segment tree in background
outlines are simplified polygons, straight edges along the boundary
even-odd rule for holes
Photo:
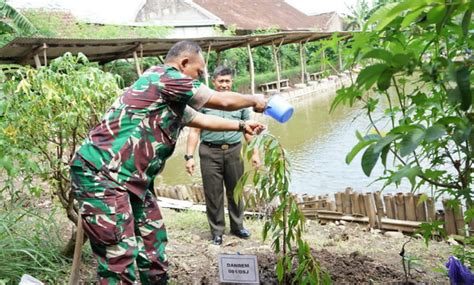
[[[10,5],[4,0],[0,0],[0,47],[6,43],[14,38],[18,34],[25,35],[29,35],[33,34],[37,32],[36,28],[33,25],[25,16]]]
[[[354,6],[346,7],[349,9],[349,13],[346,18],[347,24],[346,30],[362,30],[364,26],[370,15],[371,14],[369,14],[371,10],[366,0],[357,0],[356,4]]]

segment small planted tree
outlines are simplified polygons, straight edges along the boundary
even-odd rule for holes
[[[234,195],[237,202],[242,195],[243,187],[250,178],[256,190],[255,196],[251,196],[250,204],[264,203],[268,205],[277,200],[279,204],[274,208],[266,219],[263,230],[263,239],[272,238],[272,247],[278,256],[276,271],[279,282],[283,284],[331,284],[330,276],[321,270],[319,263],[312,254],[311,249],[307,242],[303,240],[305,217],[298,207],[297,202],[289,192],[290,178],[290,164],[286,151],[274,136],[267,134],[261,134],[242,150],[249,161],[256,147],[264,156],[262,167],[245,172],[236,187]]]
[[[118,77],[104,72],[96,66],[90,63],[82,53],[77,56],[68,53],[52,62],[50,66],[34,69],[30,67],[2,68],[0,76],[0,173],[5,177],[2,193],[9,193],[8,197],[14,199],[21,196],[28,191],[38,196],[48,194],[57,199],[65,210],[69,219],[75,223],[77,222],[77,211],[74,207],[73,198],[70,192],[70,181],[68,171],[68,165],[74,155],[76,148],[83,140],[89,129],[99,121],[106,108],[119,93]],[[72,247],[66,250],[69,254]]]
[[[333,109],[342,104],[362,106],[371,130],[366,134],[357,134],[359,142],[347,156],[346,162],[350,163],[358,153],[362,152],[362,169],[368,177],[379,160],[385,169],[384,175],[377,179],[385,182],[384,187],[391,185],[398,186],[404,178],[410,181],[413,191],[430,189],[435,196],[448,195],[457,203],[462,203],[467,209],[464,214],[466,224],[471,222],[474,216],[473,170],[474,138],[473,87],[473,50],[474,42],[472,14],[474,2],[461,0],[424,0],[416,1],[406,0],[381,6],[372,15],[366,24],[364,31],[356,35],[347,43],[348,61],[349,65],[362,64],[362,69],[351,86],[340,90],[332,105]],[[425,238],[429,237],[433,229],[438,229],[440,223],[423,224]]]

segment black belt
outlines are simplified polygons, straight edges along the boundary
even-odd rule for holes
[[[203,141],[201,143],[211,148],[219,148],[223,150],[227,150],[231,148],[240,144],[240,142],[235,143],[231,144],[217,144],[209,142]]]

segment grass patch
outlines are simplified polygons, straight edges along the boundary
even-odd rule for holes
[[[58,224],[55,219],[58,215],[57,210],[53,209],[48,213],[44,213],[37,209],[33,208],[26,208],[18,207],[6,207],[0,209],[0,284],[18,284],[20,279],[23,274],[28,274],[47,284],[56,284],[64,282],[67,278],[70,270],[70,260],[62,256],[60,252],[64,242],[60,235],[61,232]]]

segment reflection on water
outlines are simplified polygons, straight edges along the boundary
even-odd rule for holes
[[[292,166],[292,176],[291,191],[298,193],[319,194],[334,193],[345,189],[345,187],[351,186],[357,191],[365,192],[379,190],[383,184],[379,182],[370,185],[374,178],[382,174],[383,169],[375,167],[371,179],[365,176],[360,166],[360,154],[356,157],[350,165],[345,164],[345,156],[357,142],[355,135],[356,130],[364,132],[369,124],[363,116],[357,116],[362,112],[358,108],[341,107],[331,114],[329,112],[330,105],[334,95],[324,95],[314,94],[291,103],[295,106],[295,112],[292,118],[285,124],[281,124],[270,118],[257,114],[258,119],[268,125],[268,131],[277,137],[288,152]],[[178,145],[173,156],[168,162],[160,178],[161,182],[168,184],[182,184],[194,182],[200,182],[199,171],[192,177],[186,174],[183,159],[185,144]],[[408,192],[409,188],[405,185],[403,190]],[[386,192],[392,192],[389,188]]]

